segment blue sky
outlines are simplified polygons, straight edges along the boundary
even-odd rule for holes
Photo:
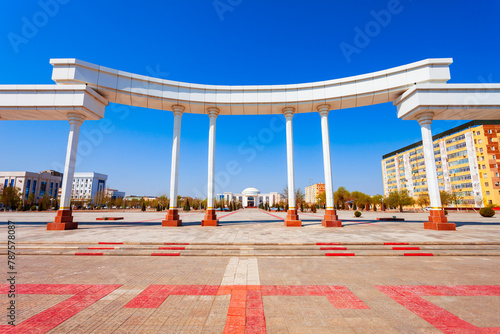
[[[500,82],[499,1],[366,1],[223,0],[139,1],[54,0],[38,1],[26,0],[0,3],[0,84],[52,84],[50,58],[76,58],[119,70],[187,82],[210,84],[281,84],[319,81],[372,72],[428,58],[453,57],[450,83]],[[103,121],[84,122],[80,139],[85,146],[76,171],[92,171],[109,174],[108,185],[131,194],[158,195],[169,191],[173,117],[171,112],[114,105],[107,107],[105,119],[111,122],[113,130],[100,137],[93,136]],[[418,122],[398,120],[395,106],[389,103],[368,107],[331,111],[329,119],[334,185],[373,194],[383,192],[380,161],[382,155],[421,139]],[[216,161],[217,191],[239,192],[250,185],[264,192],[281,191],[286,183],[286,154],[285,131],[280,129],[281,116],[219,116],[217,120]],[[0,121],[1,147],[0,170],[20,170],[37,171],[54,168],[62,170],[69,126],[67,122]],[[180,195],[204,196],[207,183],[208,115],[185,114],[182,119],[179,188]],[[312,183],[324,182],[320,122],[317,112],[294,116],[295,184],[302,189]],[[356,31],[372,27],[376,14],[389,8],[393,12],[355,52],[346,56],[340,46],[348,44],[356,47]],[[463,123],[456,121],[432,123],[435,134]],[[256,145],[251,140],[270,133],[269,128],[278,129]]]

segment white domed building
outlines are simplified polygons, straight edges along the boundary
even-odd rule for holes
[[[263,194],[257,189],[253,187],[250,187],[245,189],[239,194],[228,192],[223,193],[225,194],[217,194],[217,200],[221,200],[223,199],[228,203],[233,200],[241,202],[244,208],[248,208],[257,207],[262,203],[263,204],[267,203],[272,206],[280,201],[280,197],[279,193],[275,192],[271,192],[267,194]]]

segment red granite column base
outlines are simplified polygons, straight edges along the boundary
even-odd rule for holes
[[[342,222],[338,220],[338,215],[336,214],[336,210],[327,209],[325,212],[324,220],[322,220],[322,226],[327,227],[342,227]]]
[[[456,230],[456,227],[454,223],[448,223],[446,216],[444,214],[444,210],[430,210],[429,222],[424,222],[424,229],[439,230]]]
[[[47,230],[67,230],[76,229],[78,228],[78,224],[77,222],[73,222],[72,210],[62,209],[58,210],[54,222],[47,223]]]
[[[174,227],[181,226],[182,226],[182,220],[179,219],[178,209],[176,208],[174,209],[169,209],[167,213],[166,218],[165,220],[162,220],[162,226]]]
[[[289,209],[287,213],[287,214],[286,218],[284,222],[285,226],[290,227],[301,227],[302,225],[302,223],[298,216],[297,211],[296,209]]]
[[[202,226],[218,226],[218,222],[216,214],[216,211],[212,209],[207,209],[205,213],[205,216],[201,223],[202,223]]]

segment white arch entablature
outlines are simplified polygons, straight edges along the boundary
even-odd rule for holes
[[[74,59],[50,59],[53,66],[52,79],[58,84],[86,84],[111,102],[153,109],[170,110],[172,105],[183,105],[187,113],[207,114],[206,107],[218,107],[220,115],[282,114],[283,107],[294,107],[296,113],[316,112],[319,105],[329,104],[332,110],[357,107],[393,101],[409,88],[416,83],[428,83],[445,84],[450,78],[449,66],[452,62],[451,57],[443,59],[429,59],[381,71],[339,79],[303,84],[248,86],[221,86],[186,83],[149,77],[116,70]]]

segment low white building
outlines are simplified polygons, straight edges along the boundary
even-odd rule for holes
[[[0,192],[7,187],[15,187],[19,189],[24,204],[32,193],[36,204],[45,194],[51,198],[57,198],[59,190],[61,186],[63,174],[52,170],[43,171],[39,173],[24,171],[20,171],[10,172],[0,171]]]
[[[125,198],[125,192],[121,192],[115,189],[111,189],[107,188],[106,190],[105,188],[105,197],[108,197],[112,199],[123,198],[121,199]]]
[[[238,194],[235,194],[230,192],[226,192],[223,194],[218,194],[216,199],[220,200],[224,199],[228,203],[234,200],[242,203],[243,207],[258,207],[260,203],[264,204],[267,203],[271,206],[273,206],[280,201],[280,194],[276,192],[272,192],[265,194],[261,194],[259,190],[250,186]]]
[[[75,172],[74,175],[72,191],[72,199],[77,200],[91,200],[95,201],[98,196],[104,196],[106,185],[107,175],[93,172]]]

